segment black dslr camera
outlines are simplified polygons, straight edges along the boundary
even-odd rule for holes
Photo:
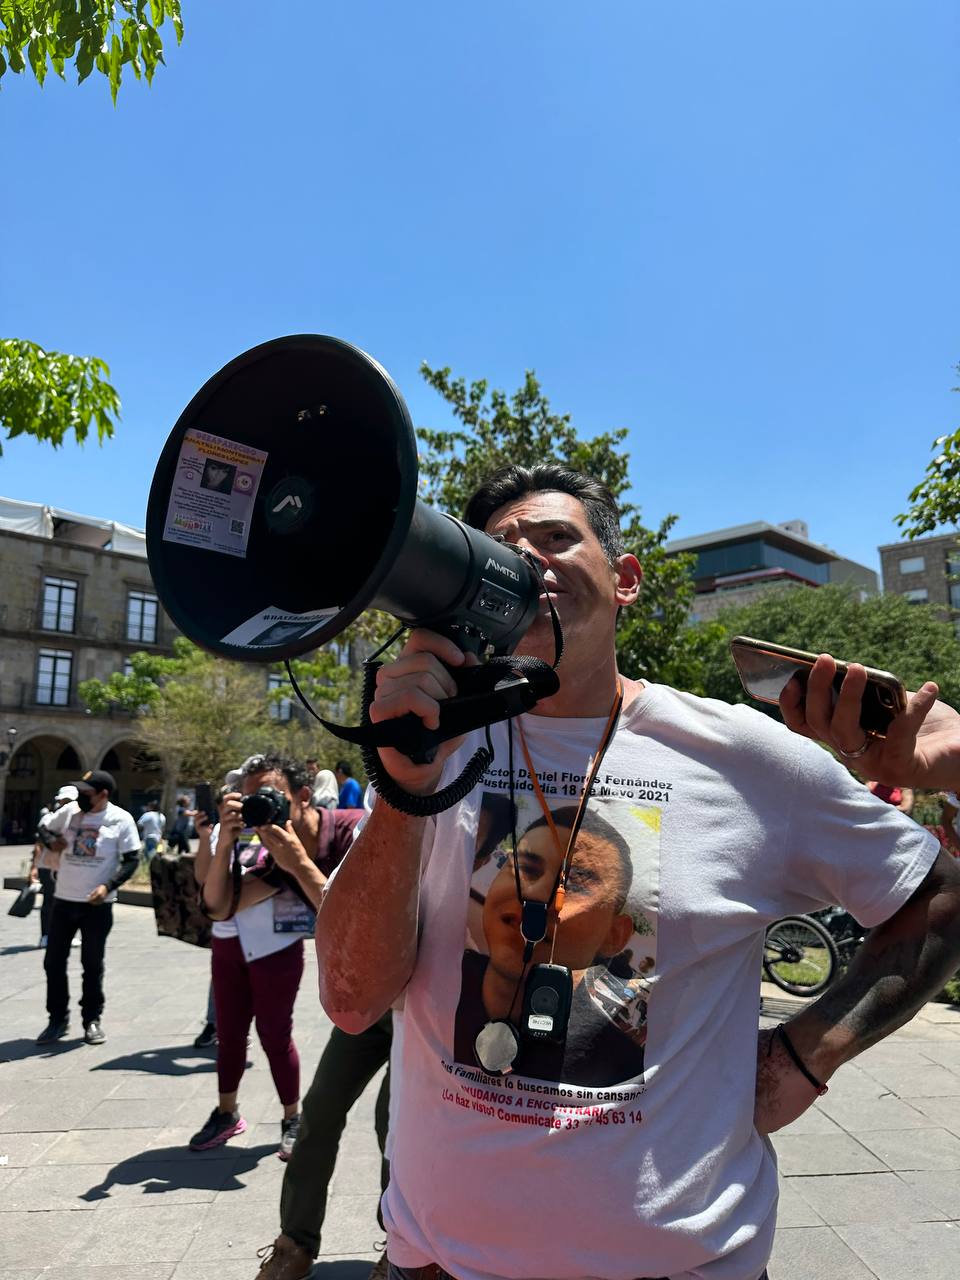
[[[241,811],[245,828],[259,827],[273,824],[283,828],[290,816],[290,807],[288,798],[275,787],[262,786],[254,793],[245,797],[242,802]]]
[[[251,828],[272,825],[284,827],[290,816],[290,806],[288,798],[276,788],[262,785],[256,792],[242,799],[241,812],[245,828]],[[309,896],[302,890],[295,877],[277,866],[272,856],[268,854],[262,863],[249,873],[278,889],[289,888],[307,907],[314,909]]]

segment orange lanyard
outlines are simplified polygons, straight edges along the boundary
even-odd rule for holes
[[[565,895],[565,882],[588,800],[603,758],[610,743],[623,702],[623,687],[618,675],[614,699],[596,753],[588,760],[587,776],[567,843],[565,852],[562,847],[559,833],[539,782],[526,741],[521,720],[517,720],[523,753],[534,790],[561,859],[560,866],[554,886],[548,902],[553,901],[558,915],[562,907]],[[555,948],[557,931],[555,927],[553,941]],[[519,889],[519,872],[517,868],[518,887]]]

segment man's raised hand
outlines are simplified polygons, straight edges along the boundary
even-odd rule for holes
[[[276,863],[281,869],[293,873],[300,862],[309,860],[306,851],[294,830],[292,822],[288,821],[283,828],[275,824],[258,827],[257,831],[263,844]]]
[[[237,792],[232,792],[225,795],[218,807],[220,826],[218,838],[218,852],[229,852],[244,829],[244,824],[242,814],[242,795]]]
[[[839,693],[834,702],[833,685],[837,664],[830,655],[821,654],[810,672],[805,691],[795,678],[788,682],[780,696],[780,711],[789,729],[833,747],[862,777],[889,785],[954,790],[960,785],[960,714],[938,699],[938,685],[929,681],[907,696],[907,708],[892,721],[884,739],[868,738],[860,724],[860,708],[867,681],[865,667],[851,662]],[[858,754],[865,744],[868,750]]]
[[[466,655],[448,638],[425,629],[415,629],[410,634],[398,658],[378,670],[375,696],[370,708],[370,719],[375,724],[411,713],[419,717],[427,729],[439,728],[441,701],[456,695],[457,686],[449,668],[478,664],[475,655]],[[432,763],[416,766],[406,755],[391,748],[379,749],[380,760],[388,774],[404,789],[415,794],[429,794],[436,790],[444,763],[463,741],[461,737],[441,744]]]

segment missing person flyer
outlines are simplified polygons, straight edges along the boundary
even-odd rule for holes
[[[268,455],[265,451],[191,428],[186,432],[181,446],[168,506],[163,536],[164,540],[241,557],[246,556],[253,506]]]

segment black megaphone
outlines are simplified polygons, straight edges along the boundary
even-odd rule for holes
[[[161,453],[149,495],[146,528],[147,555],[159,598],[179,629],[200,646],[224,658],[275,664],[335,639],[365,608],[385,610],[408,626],[426,626],[453,638],[463,651],[509,655],[537,614],[542,582],[533,558],[419,501],[416,439],[408,410],[396,385],[380,365],[357,347],[333,337],[306,334],[278,338],[239,355],[204,384],[180,416]],[[444,704],[440,731],[429,732],[415,716],[357,728],[326,725],[343,738],[372,746],[395,746],[415,759],[429,759],[438,742],[527,709],[558,686],[552,669],[539,662],[552,678],[536,688],[515,669],[536,660],[512,659],[513,680],[493,669],[483,686],[482,667],[463,669],[461,695]],[[497,685],[517,685],[496,702]]]

